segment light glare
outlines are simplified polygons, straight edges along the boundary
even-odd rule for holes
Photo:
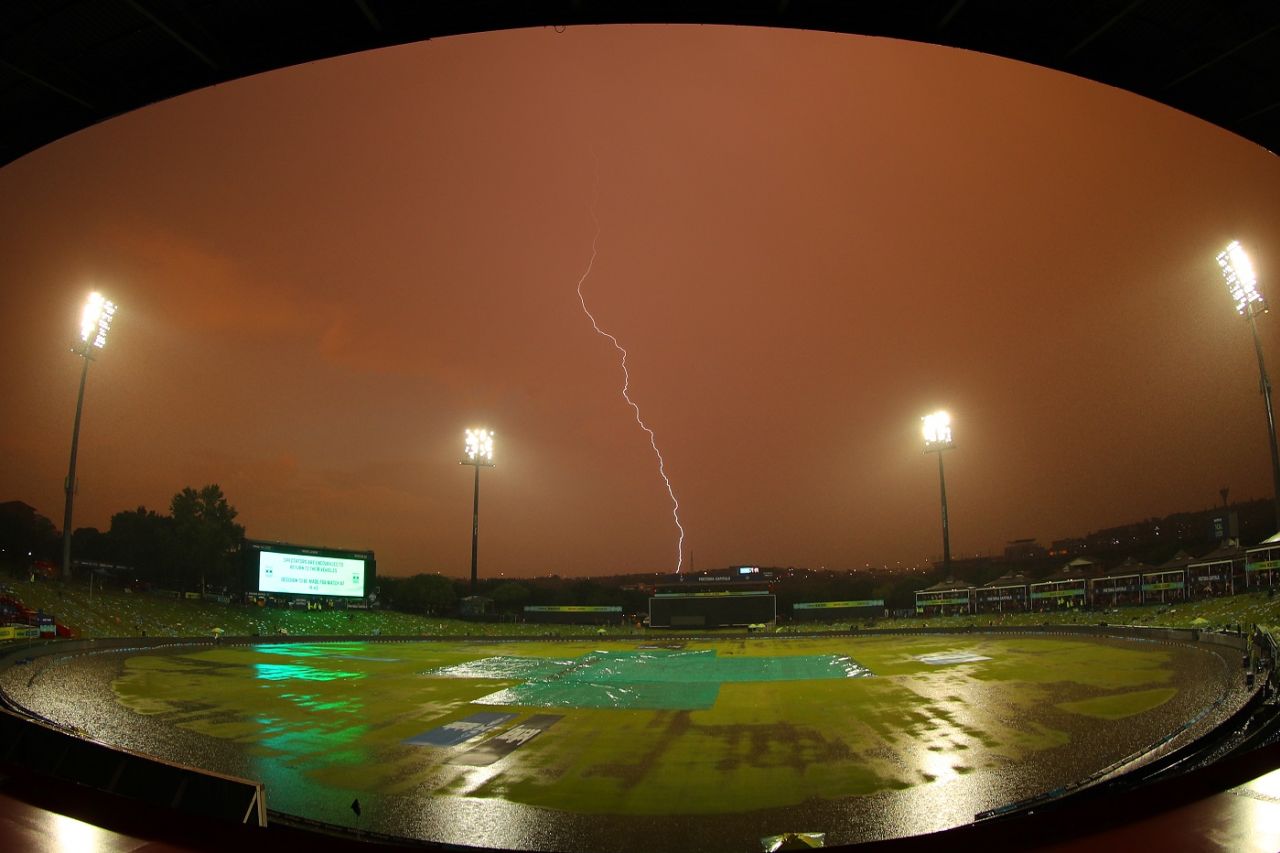
[[[948,413],[941,410],[922,417],[923,427],[923,436],[927,447],[952,444],[951,421]]]
[[[481,463],[492,462],[494,454],[494,432],[486,429],[466,429],[465,451],[468,461]]]
[[[116,308],[115,303],[106,299],[99,293],[95,291],[89,295],[82,313],[80,336],[82,341],[100,349],[104,347],[106,339]]]
[[[1218,261],[1232,297],[1235,302],[1237,312],[1243,316],[1248,311],[1266,310],[1260,293],[1257,289],[1256,275],[1248,255],[1237,240],[1233,240],[1217,257]],[[1254,303],[1258,303],[1256,309],[1250,309]]]

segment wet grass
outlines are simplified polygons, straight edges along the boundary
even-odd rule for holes
[[[1165,688],[1116,694],[1072,702],[1060,703],[1056,707],[1069,712],[1107,720],[1123,719],[1156,708],[1173,698],[1177,691],[1171,688]]]
[[[724,683],[713,706],[699,710],[550,709],[475,705],[476,699],[516,683],[512,680],[429,677],[428,670],[500,655],[564,659],[599,648],[635,648],[593,641],[507,645],[443,642],[234,647],[129,656],[113,686],[119,704],[141,715],[237,745],[298,791],[361,790],[364,796],[394,795],[490,797],[584,814],[704,814],[754,810],[935,784],[1069,744],[1082,744],[1099,721],[1139,718],[1178,693],[1170,685],[1174,652],[1139,645],[1094,643],[1067,639],[958,637],[804,638],[781,643],[759,640],[689,643],[689,650],[714,648],[727,656],[846,654],[875,671],[876,677],[802,681]],[[454,765],[451,760],[475,744],[446,748],[404,744],[405,739],[480,711],[565,714],[555,726],[488,769]],[[991,660],[933,667],[916,660],[919,655],[960,650],[981,654]],[[1089,696],[1065,705],[1052,723],[1036,718],[1049,694]]]

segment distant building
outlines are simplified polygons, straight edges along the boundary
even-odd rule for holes
[[[479,595],[463,597],[460,602],[460,614],[463,619],[479,619],[485,617],[491,608],[492,603],[492,599]]]
[[[1004,550],[1004,560],[1009,561],[1024,561],[1040,559],[1048,555],[1048,550],[1041,545],[1033,538],[1008,541]]]
[[[1086,553],[1088,549],[1088,545],[1085,539],[1079,537],[1054,540],[1051,544],[1048,550],[1048,556],[1053,557],[1073,557]]]
[[[955,557],[951,559],[949,568],[953,577],[964,576],[962,577],[976,578],[992,574],[997,561],[990,556],[983,555],[963,558]],[[942,572],[945,568],[941,560],[932,564],[934,572]]]

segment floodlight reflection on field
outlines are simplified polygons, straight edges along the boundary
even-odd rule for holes
[[[255,675],[259,680],[276,681],[294,679],[310,681],[332,681],[340,679],[359,679],[365,677],[365,673],[335,670],[329,670],[298,664],[278,664],[254,663]]]

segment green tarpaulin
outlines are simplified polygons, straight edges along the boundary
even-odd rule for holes
[[[837,679],[869,676],[871,672],[844,655],[806,655],[767,657],[719,657],[715,650],[674,651],[645,650],[641,651],[599,651],[568,660],[496,656],[429,671],[425,675],[437,677],[515,680],[524,682],[475,700],[479,704],[535,707],[624,708],[667,710],[711,708],[723,683]]]

